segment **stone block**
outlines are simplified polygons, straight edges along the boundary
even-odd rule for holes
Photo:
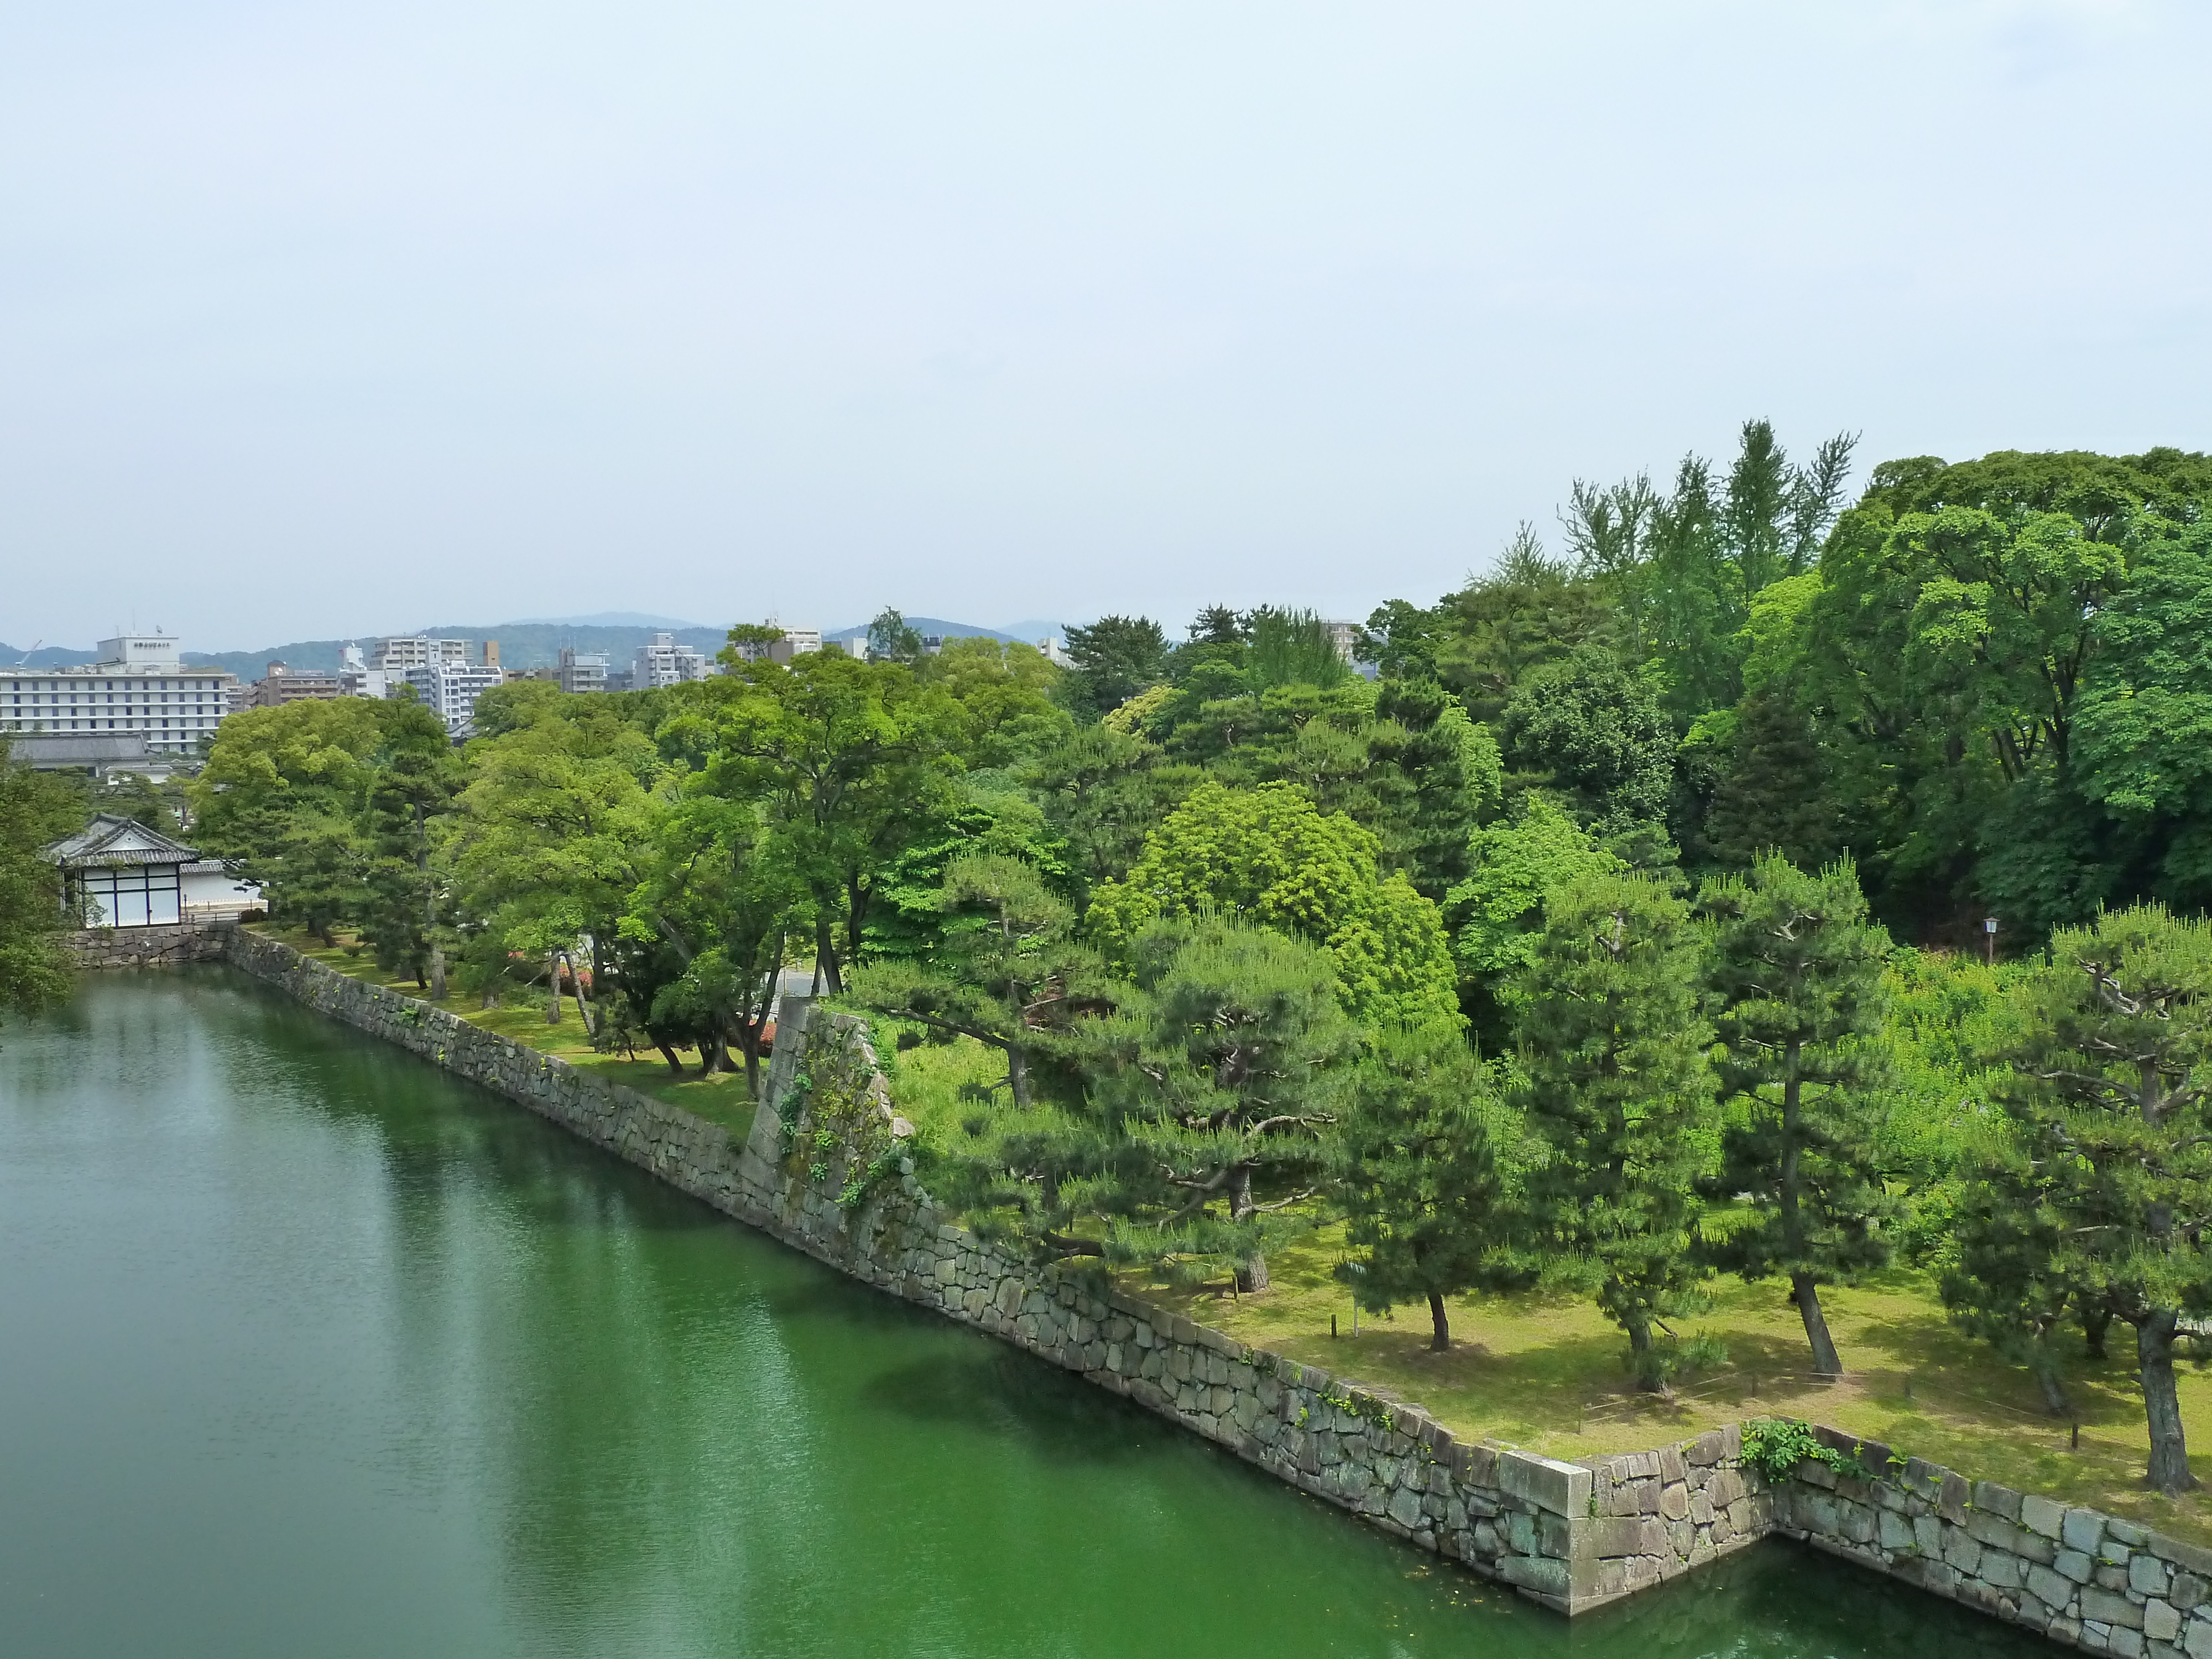
[[[2172,1575],[2168,1597],[2179,1609],[2185,1613],[2205,1602],[2208,1588],[2205,1579],[2194,1572],[2184,1571],[2177,1567]]]
[[[1686,1484],[1680,1481],[1674,1481],[1661,1485],[1658,1498],[1658,1512],[1662,1518],[1670,1522],[1686,1520],[1689,1513],[1689,1492]]]
[[[2062,1549],[2056,1555],[2053,1564],[2054,1570],[2063,1577],[2078,1584],[2088,1584],[2092,1580],[2095,1565],[2092,1558],[2077,1550]]]
[[[2117,1627],[2141,1629],[2143,1622],[2142,1608],[2124,1594],[2090,1585],[2080,1591],[2079,1614],[2085,1621],[2093,1620]]]
[[[1878,1515],[1876,1540],[1883,1549],[1893,1552],[1917,1552],[1917,1548],[1912,1526],[1900,1516],[1884,1510]]]
[[[1931,1559],[1941,1559],[1943,1553],[1944,1528],[1936,1516],[1925,1515],[1916,1518],[1911,1523],[1917,1554]]]
[[[2028,1568],[2027,1589],[2056,1613],[2062,1612],[2070,1604],[2076,1592],[2075,1583],[2052,1568],[2038,1564]]]
[[[1516,1451],[1499,1453],[1497,1469],[1498,1485],[1505,1492],[1557,1514],[1579,1518],[1586,1517],[1592,1474],[1586,1468]]]
[[[2183,1621],[2181,1613],[2168,1602],[2160,1599],[2151,1599],[2143,1607],[2143,1632],[2151,1640],[2165,1643],[2173,1642],[2179,1636]]]
[[[1964,1528],[1948,1528],[1944,1542],[1943,1560],[1964,1575],[1972,1576],[1979,1572],[1984,1548]]]
[[[1683,1455],[1686,1462],[1693,1468],[1709,1468],[1720,1462],[1725,1455],[1723,1438],[1719,1431],[1712,1430],[1684,1444]]]
[[[2161,1559],[2200,1578],[2212,1580],[2212,1550],[2152,1531],[2145,1538],[2144,1547]]]
[[[2075,1508],[2066,1510],[2058,1536],[2068,1549],[2094,1556],[2104,1534],[2104,1517],[2094,1510]]]
[[[2181,1645],[2191,1659],[2212,1659],[2212,1624],[2201,1618],[2192,1618],[2186,1626]]]
[[[1564,1600],[1571,1594],[1570,1564],[1561,1559],[1516,1553],[1504,1556],[1498,1562],[1501,1576],[1508,1582],[1525,1590]]]
[[[2169,1589],[2171,1570],[2155,1556],[2145,1552],[2133,1556],[2129,1564],[2128,1582],[2130,1589],[2148,1596],[2164,1596]]]

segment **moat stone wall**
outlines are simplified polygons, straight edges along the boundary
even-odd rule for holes
[[[1665,1582],[1767,1535],[1782,1534],[2085,1650],[2155,1659],[2212,1659],[2212,1553],[2117,1519],[1964,1477],[1826,1428],[1820,1437],[1861,1461],[1872,1478],[1861,1480],[1809,1462],[1775,1489],[1742,1460],[1740,1428],[1729,1426],[1667,1447],[1572,1464],[1459,1439],[1423,1413],[1058,1269],[1034,1267],[969,1234],[936,1211],[904,1160],[860,1203],[841,1204],[850,1157],[815,1164],[786,1152],[783,1117],[763,1105],[745,1141],[697,1115],[589,1075],[416,999],[346,977],[248,929],[224,928],[215,937],[227,959],[311,1006],[504,1095],[713,1205],[860,1279],[1018,1345],[1170,1419],[1299,1489],[1565,1613],[1581,1612]],[[805,999],[787,999],[766,1088],[769,1103],[786,1100],[817,1008]],[[858,1036],[847,1016],[821,1017],[846,1042]],[[873,1104],[899,1132],[878,1078]],[[803,1112],[791,1125],[794,1144],[811,1144]]]
[[[102,969],[174,965],[185,962],[222,959],[228,952],[233,925],[188,922],[181,924],[135,927],[82,929],[64,933],[61,942],[81,969]]]

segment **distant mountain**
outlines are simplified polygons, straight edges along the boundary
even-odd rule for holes
[[[1066,625],[1061,622],[1034,619],[1007,624],[1000,631],[1002,636],[1008,636],[1033,644],[1038,639],[1048,638],[1064,639]]]
[[[498,627],[514,628],[544,625],[559,627],[639,628],[657,630],[699,630],[708,625],[643,613],[611,611],[563,617],[518,619],[488,630],[481,628],[472,630],[473,634],[496,633]]]
[[[14,647],[0,641],[0,667],[25,666],[44,668],[83,665],[97,660],[98,654],[95,651],[45,646],[34,650]]]
[[[904,618],[908,626],[922,635],[945,637],[989,637],[1009,642],[1019,641],[1023,636],[994,629],[925,617],[911,616]],[[863,623],[823,635],[824,641],[845,641],[866,636],[869,624]]]

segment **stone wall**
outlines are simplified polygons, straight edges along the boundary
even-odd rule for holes
[[[228,924],[190,923],[138,927],[84,929],[64,933],[61,940],[79,968],[94,969],[162,966],[191,961],[221,959],[229,952],[228,936],[235,929]]]
[[[747,1140],[680,1109],[596,1078],[415,999],[349,978],[252,932],[231,927],[219,936],[230,960],[311,1006],[502,1094],[715,1206],[866,1282],[1010,1341],[1174,1421],[1301,1490],[1567,1613],[1579,1612],[1663,1583],[1766,1535],[1782,1534],[2090,1652],[2212,1659],[2212,1553],[2096,1512],[1978,1482],[1825,1428],[1815,1432],[1869,1469],[1865,1480],[1808,1462],[1776,1489],[1743,1460],[1737,1426],[1656,1449],[1571,1465],[1489,1444],[1466,1444],[1421,1412],[1062,1271],[1031,1267],[952,1225],[915,1182],[910,1160],[852,1207],[841,1203],[848,1159],[816,1172],[806,1158],[785,1154],[783,1117],[764,1105]],[[767,1100],[787,1099],[816,1007],[804,999],[785,1000]],[[872,1095],[896,1134],[902,1131],[878,1078]],[[805,1144],[804,1115],[791,1124],[794,1143]]]
[[[1816,1432],[1831,1446],[1855,1453],[1875,1479],[1861,1480],[1808,1462],[1776,1496],[1776,1529],[1866,1566],[2092,1652],[2168,1659],[2212,1659],[2212,1552],[2124,1521],[1963,1476],[1918,1459],[1899,1460],[1888,1448],[1823,1429]]]

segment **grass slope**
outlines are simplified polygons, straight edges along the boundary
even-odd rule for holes
[[[566,1002],[560,1024],[547,1024],[544,994],[517,987],[519,993],[489,1011],[471,1006],[473,999],[453,996],[443,1005],[447,1011],[477,1026],[562,1059],[583,1072],[630,1087],[725,1126],[740,1140],[750,1133],[755,1109],[742,1073],[702,1076],[689,1069],[679,1079],[654,1051],[642,1050],[637,1060],[594,1051],[571,1002]],[[331,950],[305,933],[256,924],[253,930],[286,943],[307,956],[353,978],[416,996],[425,995],[410,975],[384,974],[369,953],[349,954],[344,945]]]

